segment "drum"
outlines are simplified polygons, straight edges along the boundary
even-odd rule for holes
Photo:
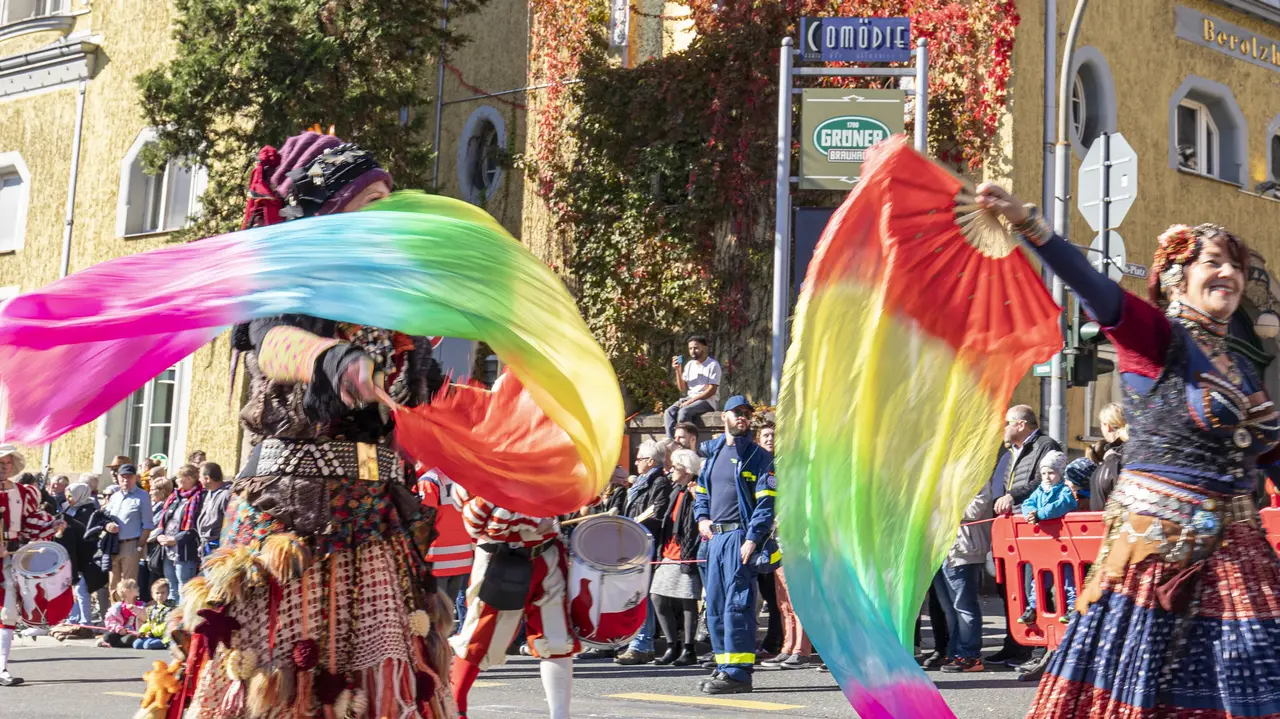
[[[19,615],[26,624],[38,627],[48,627],[61,623],[70,615],[74,600],[72,584],[72,571],[69,555],[61,545],[53,542],[40,541],[27,544],[12,555],[14,581],[18,592],[17,602]]]
[[[654,541],[648,530],[632,519],[602,515],[586,521],[576,528],[571,537],[569,583],[571,629],[583,644],[592,648],[609,648],[630,640],[644,626]]]

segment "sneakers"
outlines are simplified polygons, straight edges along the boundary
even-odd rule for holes
[[[654,651],[639,651],[631,649],[627,649],[624,653],[616,657],[614,661],[615,664],[626,666],[632,666],[651,663],[655,657]]]
[[[1015,649],[1007,647],[989,656],[985,659],[986,663],[997,665],[1010,666],[1015,667],[1020,664],[1027,661],[1032,657],[1031,652],[1019,647]]]
[[[1021,663],[1016,665],[1010,662],[1009,666],[1013,666],[1018,672],[1023,673],[1031,671],[1043,662],[1046,652],[1042,649],[1033,650],[1027,661]]]
[[[7,671],[0,672],[0,686],[17,686],[22,684],[24,680],[22,678],[13,676]]]
[[[1035,661],[1023,665],[1018,668],[1019,674],[1018,681],[1029,682],[1038,682],[1043,675],[1053,655],[1052,651],[1046,651],[1042,657]]]
[[[791,655],[787,654],[779,654],[772,658],[764,660],[759,663],[762,668],[772,669],[776,669],[780,668],[782,664],[791,658]]]
[[[943,666],[949,662],[948,658],[941,652],[936,650],[929,655],[925,657],[921,663],[922,667],[927,670],[936,670]]]
[[[792,655],[779,665],[782,670],[788,670],[806,668],[809,664],[809,660],[807,656],[797,655]]]
[[[956,660],[941,667],[940,671],[946,673],[966,673],[981,672],[985,671],[985,667],[981,658],[957,658]]]
[[[1029,606],[1018,619],[1018,623],[1026,625],[1034,624],[1037,616],[1035,608]]]
[[[825,663],[821,663],[816,667],[816,671],[820,673],[831,673],[828,667]]]
[[[590,649],[580,653],[576,658],[580,660],[605,659],[613,658],[617,652],[611,648],[609,649]]]
[[[743,682],[735,680],[722,673],[719,677],[711,679],[702,685],[702,691],[707,694],[713,695],[749,693],[753,691],[753,684],[749,681]]]
[[[1067,614],[1060,616],[1059,621],[1063,624],[1068,624],[1077,616],[1078,612],[1073,610]]]

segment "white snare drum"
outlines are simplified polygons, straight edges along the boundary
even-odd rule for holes
[[[654,541],[648,530],[633,520],[623,517],[601,515],[583,522],[571,535],[569,581],[571,630],[585,646],[597,648],[609,648],[630,640],[642,628],[645,619]]]
[[[72,588],[72,571],[69,555],[61,545],[54,542],[41,541],[27,544],[12,555],[14,582],[18,591],[17,604],[18,613],[25,623],[38,627],[48,627],[61,623],[70,615],[74,599]]]

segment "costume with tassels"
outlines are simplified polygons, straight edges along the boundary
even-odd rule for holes
[[[1077,248],[1053,234],[1034,213],[1020,229],[1043,261],[1073,289],[1116,347],[1130,435],[1122,474],[1104,509],[1104,542],[1078,598],[1075,614],[1043,677],[1029,717],[1064,719],[1185,719],[1280,718],[1280,593],[1280,563],[1265,539],[1254,502],[1255,468],[1269,463],[1268,451],[1280,442],[1280,418],[1251,362],[1227,346],[1227,322],[1191,305],[1181,293],[1195,264],[1232,263],[1236,272],[1247,272],[1248,254],[1240,240],[1215,225],[1175,226],[1161,236],[1152,269],[1148,303],[1095,271]],[[1201,255],[1210,242],[1220,243],[1226,257]]]
[[[426,403],[444,381],[426,339],[297,314],[261,319],[235,329],[233,343],[246,354],[251,393],[240,416],[256,445],[235,482],[219,549],[205,560],[203,576],[183,587],[182,625],[191,635],[179,692],[166,708],[169,719],[230,717],[371,719],[377,717],[439,719],[456,715],[448,684],[449,650],[440,626],[453,624],[446,604],[439,599],[425,554],[432,526],[404,477],[404,464],[390,444],[394,423],[386,404],[370,402],[369,391],[405,407]],[[331,136],[307,133],[290,139],[279,152],[265,147],[251,178],[246,227],[344,211],[364,190],[392,179],[364,150]]]

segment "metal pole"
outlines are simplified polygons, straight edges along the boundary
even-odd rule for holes
[[[928,47],[925,38],[919,38],[917,42],[915,85],[915,148],[923,154],[927,154],[927,133],[928,91],[927,85],[928,79]]]
[[[1101,231],[1100,229],[1102,257],[1101,271],[1104,276],[1109,275],[1109,267],[1111,263],[1111,256],[1109,250],[1109,169],[1110,162],[1109,143],[1110,134],[1103,132],[1098,139],[1103,143],[1102,147],[1101,196],[1100,219]]]
[[[438,191],[439,179],[441,125],[442,120],[445,56],[443,48],[437,58],[438,67],[437,86],[437,104],[435,114],[435,123],[432,149],[434,154],[432,176],[432,191]],[[444,0],[442,7],[442,16],[441,27],[442,31],[447,30],[448,22],[447,16],[449,4],[448,0]]]
[[[1043,66],[1043,154],[1041,207],[1046,221],[1054,222],[1053,202],[1054,182],[1054,148],[1056,111],[1055,72],[1057,68],[1057,0],[1046,0],[1044,7]],[[1046,377],[1039,382],[1041,415],[1041,421],[1047,425],[1047,409],[1050,404],[1050,379]],[[1052,276],[1047,267],[1041,267],[1042,280],[1051,287]]]
[[[774,280],[773,285],[771,403],[776,406],[779,398],[786,345],[789,283],[787,274],[790,256],[790,171],[792,128],[792,98],[793,40],[789,37],[783,39],[780,48],[779,72],[778,114],[775,210]]]
[[[65,278],[69,273],[70,254],[74,223],[75,203],[78,181],[78,171],[81,149],[81,144],[87,80],[81,80],[78,86],[68,187],[59,273],[59,278]],[[47,483],[52,451],[52,440],[43,446],[41,471]]]
[[[1073,53],[1079,29],[1088,0],[1077,0],[1067,37],[1060,69],[1058,103],[1057,140],[1055,144],[1055,182],[1053,224],[1055,233],[1064,238],[1068,238],[1068,204],[1070,192],[1070,171],[1068,130],[1069,93]],[[1060,351],[1051,359],[1051,381],[1049,415],[1049,435],[1065,447],[1068,422],[1066,406],[1066,356]],[[1052,282],[1052,296],[1060,307],[1065,307],[1067,296],[1064,281],[1055,273]],[[1065,339],[1069,333],[1065,312],[1059,320],[1061,334]]]

